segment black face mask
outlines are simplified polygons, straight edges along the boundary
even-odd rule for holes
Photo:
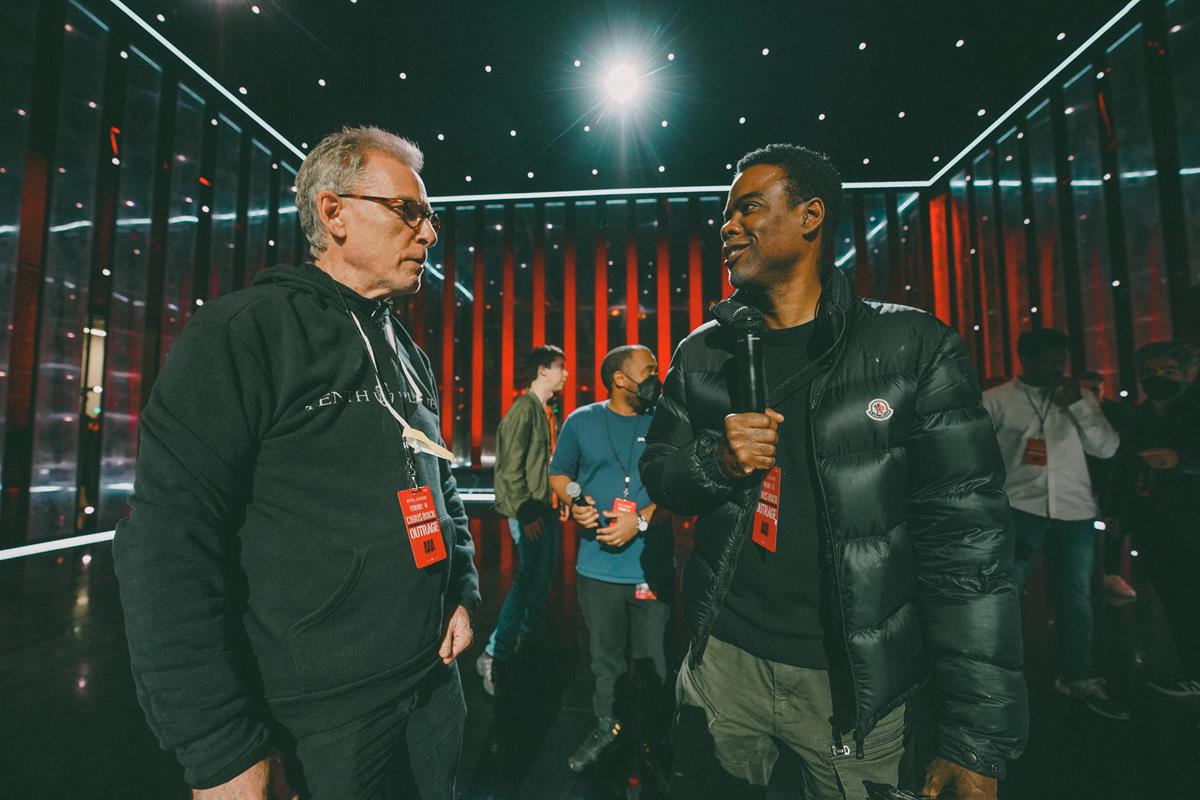
[[[1186,387],[1182,381],[1178,381],[1162,376],[1154,376],[1142,380],[1142,386],[1147,396],[1153,401],[1163,403],[1168,402],[1181,395]]]
[[[662,384],[657,376],[652,375],[637,385],[634,395],[641,410],[644,411],[655,405],[661,394]]]

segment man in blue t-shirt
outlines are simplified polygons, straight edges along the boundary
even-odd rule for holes
[[[666,678],[664,639],[670,613],[674,574],[672,531],[666,514],[655,515],[655,507],[643,486],[637,466],[643,452],[652,409],[661,391],[654,354],[642,345],[613,348],[602,361],[601,376],[611,400],[581,407],[567,418],[549,467],[551,487],[569,507],[581,534],[576,565],[578,597],[588,630],[591,667],[595,680],[593,704],[597,725],[568,762],[576,773],[596,762],[622,729],[614,713],[615,682],[626,670],[625,645],[630,645],[635,662],[644,659],[653,666],[653,679],[661,688]],[[567,486],[577,481],[583,497],[573,501]]]

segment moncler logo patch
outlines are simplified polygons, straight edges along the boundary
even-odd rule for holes
[[[867,416],[873,420],[878,421],[884,421],[888,419],[893,415],[894,411],[888,402],[881,398],[876,398],[869,403],[866,412]]]

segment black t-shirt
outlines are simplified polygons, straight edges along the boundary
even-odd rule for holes
[[[784,416],[777,448],[777,464],[781,467],[779,516],[775,554],[771,553],[747,537],[739,558],[725,603],[713,626],[714,636],[762,658],[804,668],[821,669],[828,668],[821,621],[818,511],[809,460],[809,404],[811,385],[810,380],[800,390],[790,393],[775,409]],[[808,345],[815,325],[811,322],[794,328],[764,331],[762,338],[766,381],[769,395],[779,384],[810,364]]]

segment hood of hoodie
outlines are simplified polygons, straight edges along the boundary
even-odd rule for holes
[[[252,285],[257,286],[276,285],[318,295],[340,305],[343,299],[348,307],[364,317],[374,318],[393,305],[391,298],[383,299],[372,299],[363,297],[347,287],[337,282],[327,273],[311,262],[306,262],[297,266],[287,265],[278,265],[261,271],[255,278]]]

